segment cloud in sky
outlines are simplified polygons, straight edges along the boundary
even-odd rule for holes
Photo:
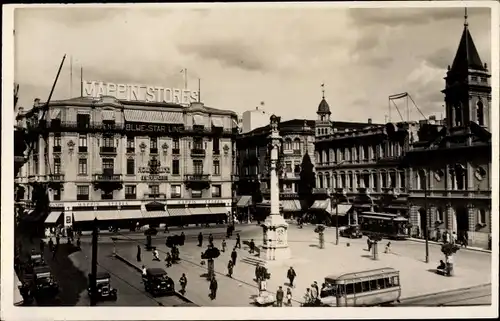
[[[160,9],[128,8],[25,8],[15,10],[15,81],[20,84],[20,105],[29,108],[34,98],[47,99],[61,59],[65,53],[73,57],[73,88],[70,89],[69,58],[64,65],[53,99],[62,99],[79,94],[79,69],[83,66],[85,79],[117,83],[127,83],[179,88],[183,86],[182,68],[188,68],[188,88],[197,89],[197,77],[201,78],[202,101],[208,106],[241,112],[253,108],[265,100],[267,112],[279,114],[285,119],[298,118],[314,118],[321,96],[320,83],[326,83],[326,97],[332,110],[332,120],[364,121],[369,118],[382,123],[387,112],[388,95],[407,91],[426,114],[440,114],[442,110],[444,79],[447,65],[452,63],[463,28],[463,8],[363,9],[335,8],[235,8],[191,9],[166,6]],[[469,8],[469,27],[483,62],[491,63],[490,9]]]

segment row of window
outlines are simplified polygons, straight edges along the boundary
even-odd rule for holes
[[[394,277],[381,278],[347,284],[343,284],[335,285],[331,284],[326,287],[322,292],[322,297],[329,296],[339,296],[357,294],[391,288],[395,287],[399,287],[399,276],[392,276]]]
[[[456,169],[449,171],[449,175],[447,178],[449,179],[450,183],[449,189],[454,190],[468,190],[467,169],[461,167],[457,167]],[[419,170],[415,172],[416,183],[414,189],[419,190],[423,190],[430,187],[428,185],[426,172],[423,170]],[[445,175],[444,171],[440,170],[434,171],[434,179],[439,182]]]
[[[448,222],[447,217],[445,209],[439,207],[434,209],[434,220],[445,224],[446,226],[447,220]],[[480,224],[486,224],[487,222],[487,211],[484,209],[478,209],[477,212],[477,223]]]
[[[87,185],[77,185],[77,200],[89,200],[90,196],[90,187]],[[137,199],[137,185],[125,185],[125,199]],[[182,198],[182,185],[170,185],[171,192],[169,198]],[[150,198],[159,198],[163,195],[160,192],[160,185],[149,185],[149,192],[148,194]],[[210,196],[213,198],[220,198],[222,195],[222,189],[221,185],[211,185],[211,192]],[[194,190],[190,190],[190,198],[202,198],[202,190]],[[113,192],[101,191],[101,199],[105,200],[113,199]],[[54,200],[61,200],[62,196],[60,195],[62,194],[60,189],[54,189]]]
[[[377,189],[379,185],[379,177],[380,179],[380,187],[383,188],[389,187],[398,188],[405,188],[405,172],[395,172],[390,172],[368,173],[343,173],[330,175],[330,173],[323,174],[318,172],[317,185],[320,188],[342,188],[353,189],[357,187],[363,187]],[[399,174],[399,182],[397,177]]]
[[[79,152],[87,152],[88,142],[88,137],[84,134],[80,134],[78,141],[78,148]],[[102,147],[115,147],[114,137],[111,135],[104,135],[102,141]],[[207,149],[207,143],[203,144],[203,138],[199,137],[193,137],[193,149]],[[150,151],[154,151],[154,153],[158,153],[158,137],[149,137],[149,145]],[[61,152],[62,139],[60,134],[56,133],[54,136],[54,150]],[[135,152],[135,137],[130,137],[130,135],[127,139],[127,153]],[[180,142],[179,138],[173,138],[172,141],[173,146],[172,147],[173,153],[179,153],[180,149]],[[212,148],[215,154],[220,153],[220,140],[213,138],[212,141]],[[191,146],[191,142],[189,142],[189,147]]]
[[[403,149],[397,142],[388,141],[382,144],[365,145],[334,149],[319,151],[316,152],[317,164],[339,163],[345,161],[359,161],[363,160],[365,161],[388,157],[398,157],[402,155]]]
[[[79,158],[78,163],[78,175],[88,175],[88,158]],[[113,172],[114,166],[114,159],[110,158],[102,158],[102,164],[103,172]],[[127,164],[126,175],[136,175],[136,168],[135,159],[127,159]],[[203,160],[193,160],[193,174],[203,174]],[[174,159],[172,160],[171,175],[180,175],[180,160]],[[221,175],[221,168],[219,160],[213,160],[212,172],[214,176]],[[61,165],[60,158],[54,158],[54,174],[61,174]]]

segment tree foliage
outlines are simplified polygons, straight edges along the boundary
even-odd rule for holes
[[[206,260],[214,259],[220,256],[220,251],[218,248],[214,247],[210,247],[204,252],[202,252],[201,257],[201,259],[208,259]]]
[[[308,153],[306,153],[303,158],[301,166],[300,176],[300,180],[298,186],[299,198],[303,204],[303,208],[309,208],[312,204],[314,200],[312,192],[315,187],[316,180],[315,178],[314,167],[312,163],[311,159]]]
[[[441,248],[442,253],[446,256],[450,256],[456,253],[460,248],[460,247],[455,244],[447,243],[445,244],[443,244]]]

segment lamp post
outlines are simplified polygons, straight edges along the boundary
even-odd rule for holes
[[[425,263],[429,263],[429,243],[428,245],[429,232],[428,225],[429,227],[428,216],[428,201],[427,196],[429,180],[429,168],[427,168],[426,175],[425,174],[426,179],[424,187],[424,205],[426,218],[425,223],[426,221],[425,228]]]

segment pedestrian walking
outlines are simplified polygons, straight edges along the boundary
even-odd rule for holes
[[[315,303],[319,296],[319,291],[317,287],[314,283],[312,285],[311,283],[310,298],[311,303]]]
[[[223,239],[222,244],[222,252],[225,252],[226,245],[226,241],[227,240]]]
[[[158,250],[155,248],[153,248],[153,260],[156,261],[160,261],[159,254]]]
[[[439,228],[437,228],[436,233],[436,240],[437,242],[441,242],[442,240],[441,241],[442,237],[441,232]]]
[[[294,287],[294,285],[293,283],[296,276],[296,273],[294,269],[292,268],[294,267],[290,267],[287,273],[287,278],[289,279],[290,287]]]
[[[45,244],[43,240],[41,238],[39,246],[40,248],[40,252],[43,256],[44,253],[44,250]]]
[[[228,270],[228,275],[231,279],[232,277],[234,265],[232,260],[229,260],[227,268]]]
[[[179,282],[181,286],[181,294],[183,294],[184,295],[186,291],[187,282],[187,278],[185,274],[184,272],[179,280]]]
[[[254,253],[255,248],[255,244],[253,239],[252,238],[249,245],[250,249],[249,253],[252,254]]]
[[[457,236],[455,230],[451,236],[451,243],[454,244],[455,244],[457,240]]]
[[[239,233],[237,233],[236,238],[236,245],[234,245],[240,249],[241,249],[241,241]]]
[[[462,244],[466,249],[468,245],[468,232],[466,231],[464,231],[463,236],[463,244]]]
[[[230,226],[227,226],[226,231],[226,238],[230,238],[230,234],[231,228]]]
[[[211,300],[215,300],[216,298],[217,291],[218,285],[217,281],[214,275],[211,279],[209,287],[210,292],[210,296]]]
[[[291,288],[287,288],[286,298],[287,302],[287,306],[292,306],[292,293]]]
[[[167,252],[166,258],[165,259],[167,268],[168,267],[172,266],[172,257],[170,253],[171,252]]]
[[[60,238],[59,234],[57,234],[56,239],[56,245],[60,245]]]
[[[304,304],[310,304],[311,302],[311,295],[310,288],[308,288],[307,287],[306,292],[304,296]]]
[[[261,267],[259,263],[257,263],[255,270],[255,277],[256,283],[257,281],[258,283],[261,278]]]
[[[385,253],[390,253],[391,251],[391,242],[388,242],[385,248],[384,254]]]
[[[236,264],[237,256],[236,248],[234,248],[231,254],[231,257],[233,262],[233,266],[237,265]]]
[[[367,241],[368,251],[370,251],[372,247],[372,242],[369,236],[368,235]]]
[[[208,239],[209,239],[209,243],[213,246],[213,244],[214,238],[212,234],[210,232]]]
[[[443,234],[443,239],[445,244],[450,243],[450,235],[448,231],[445,231]]]
[[[137,245],[137,262],[141,262],[141,249],[140,245]]]
[[[201,231],[198,235],[198,246],[201,247],[202,247],[203,240],[203,236]]]
[[[180,241],[181,245],[184,245],[185,241],[185,236],[184,232],[181,232],[180,237]]]
[[[283,306],[284,292],[281,285],[279,287],[276,293],[276,299],[277,307],[281,307]]]

